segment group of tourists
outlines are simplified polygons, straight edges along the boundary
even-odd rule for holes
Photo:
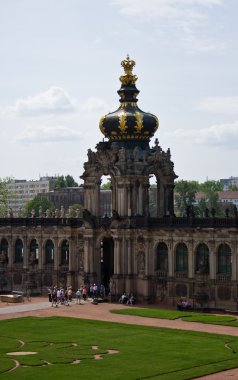
[[[124,304],[130,305],[134,305],[136,300],[133,294],[133,293],[128,294],[124,292],[119,299],[119,303]]]
[[[81,304],[89,298],[94,300],[100,298],[104,300],[106,297],[106,290],[104,285],[102,284],[99,286],[94,283],[89,286],[83,285],[81,286],[74,292],[71,286],[65,289],[56,286],[48,289],[48,293],[49,301],[52,307],[57,307],[61,305],[69,306],[71,301],[76,300],[76,304]]]
[[[186,311],[191,309],[191,305],[190,304],[186,298],[180,298],[178,302],[177,303],[177,309],[180,311]]]

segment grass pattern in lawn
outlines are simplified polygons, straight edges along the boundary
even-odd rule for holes
[[[13,379],[22,380],[40,379],[49,380],[81,379],[86,380],[137,380],[141,379],[176,380],[188,379],[193,377],[231,368],[238,367],[238,338],[220,335],[142,326],[61,317],[41,318],[28,317],[1,321],[0,326],[0,379],[9,380]],[[34,352],[38,354],[26,356],[9,357],[8,353],[15,351]],[[14,371],[8,372],[15,364],[15,360],[21,364]],[[114,355],[107,354],[110,349],[114,350],[118,353]],[[96,355],[101,355],[103,360],[94,360]],[[71,365],[76,360],[78,364]],[[50,365],[46,363],[54,363]]]
[[[176,319],[181,319],[188,322],[197,322],[209,324],[213,324],[231,326],[238,327],[238,321],[236,317],[229,315],[218,315],[201,313],[189,312],[185,312],[173,310],[160,309],[142,308],[136,308],[132,308],[115,310],[111,310],[112,313],[119,314],[137,316],[152,318],[165,319],[175,320]]]

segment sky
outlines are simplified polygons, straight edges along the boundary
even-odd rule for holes
[[[98,128],[101,116],[117,109],[119,102],[117,91],[120,87],[119,77],[124,72],[120,62],[128,55],[137,62],[133,73],[138,76],[137,87],[140,91],[137,105],[144,111],[153,113],[159,118],[160,126],[151,142],[151,147],[157,137],[163,150],[171,149],[171,156],[178,179],[203,181],[211,179],[227,178],[238,175],[237,157],[238,135],[238,21],[238,0],[97,0],[93,1],[71,0],[0,0],[0,143],[0,178],[12,177],[16,179],[38,180],[40,176],[72,175],[77,182],[82,183],[83,164],[87,159],[87,149],[94,150],[97,143],[104,137]]]

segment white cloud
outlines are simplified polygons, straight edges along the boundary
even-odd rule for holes
[[[97,113],[97,114],[100,119],[100,113],[105,113],[109,112],[110,107],[104,99],[99,97],[89,97],[85,102],[80,104],[79,107],[79,109],[80,113],[88,115],[90,115],[93,113]]]
[[[49,114],[54,114],[74,111],[75,107],[74,102],[63,88],[54,86],[51,86],[48,90],[27,98],[17,100],[15,106],[7,108],[7,114],[13,114],[19,116],[37,116]]]
[[[114,0],[114,3],[118,5],[121,13],[140,22],[149,22],[153,26],[153,19],[156,23],[155,26],[158,27],[158,21],[159,23],[159,30],[165,27],[167,31],[165,39],[166,38],[173,42],[176,38],[176,42],[180,41],[186,49],[186,50],[198,53],[212,51],[216,50],[220,52],[224,48],[224,44],[220,38],[216,38],[213,36],[214,32],[214,23],[210,22],[210,12],[212,8],[223,5],[224,0],[146,0]]]
[[[202,8],[210,8],[214,6],[222,5],[223,0],[146,0],[148,1],[140,0],[114,0],[114,3],[118,4],[121,9],[121,13],[128,15],[140,15],[144,18],[150,19],[154,18],[167,19],[165,20],[177,19],[182,21],[186,19],[186,20],[190,22],[204,19],[206,17],[205,12]]]
[[[238,96],[232,96],[230,97],[210,97],[205,99],[198,105],[198,109],[208,112],[213,113],[229,115],[237,115],[238,113]]]
[[[26,143],[50,143],[48,144],[64,141],[62,142],[69,141],[73,141],[81,139],[81,133],[73,129],[63,126],[54,126],[38,125],[36,126],[32,126],[28,127],[15,137],[15,141]]]
[[[237,149],[238,141],[238,120],[237,122],[232,123],[213,125],[207,128],[203,128],[198,130],[194,129],[187,130],[183,129],[179,129],[169,133],[165,133],[164,136],[168,139],[173,139],[177,141],[180,140],[185,144],[189,144],[204,145],[212,147],[220,147],[222,146],[228,149]]]

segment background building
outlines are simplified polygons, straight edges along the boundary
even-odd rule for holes
[[[29,181],[25,180],[14,179],[7,185],[8,193],[9,191],[8,198],[8,207],[11,208],[14,214],[18,214],[19,210],[23,209],[26,203],[31,200],[40,193],[46,193],[53,189],[55,180],[56,181],[57,177],[51,177],[45,176],[47,177],[41,177],[38,181],[33,180]]]
[[[220,181],[223,185],[223,189],[224,191],[228,191],[231,186],[236,186],[238,190],[238,177],[231,177],[227,179],[220,179]]]

